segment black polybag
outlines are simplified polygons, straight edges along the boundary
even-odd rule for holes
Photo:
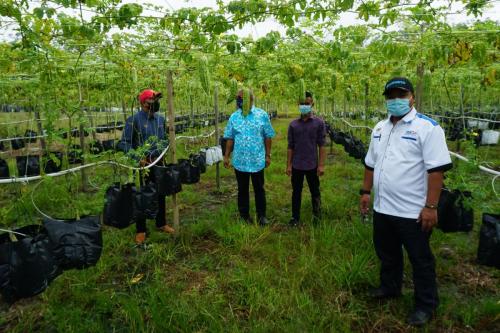
[[[8,165],[7,161],[0,159],[0,179],[5,178],[10,178],[9,166]]]
[[[198,154],[191,154],[190,157],[191,162],[194,166],[198,166],[202,174],[206,172],[206,154],[205,152],[201,152]]]
[[[19,177],[24,177],[35,176],[40,175],[40,159],[38,155],[29,155],[25,156],[17,156],[16,159],[17,168]]]
[[[106,189],[105,200],[106,198],[103,214],[103,223],[106,225],[121,229],[128,227],[133,223],[134,211],[134,199],[136,191],[135,185],[132,183],[121,185],[118,182]]]
[[[82,149],[80,145],[72,145],[68,152],[68,162],[71,164],[78,164],[83,162],[83,153]]]
[[[102,144],[104,151],[115,150],[115,148],[116,144],[114,139],[109,139],[111,140],[104,140],[103,139]]]
[[[50,242],[52,252],[59,267],[65,270],[70,269],[81,269],[95,265],[101,256],[103,243],[102,240],[102,233],[99,216],[86,216],[78,220],[74,219],[61,221],[49,219],[44,219],[43,224],[47,232]]]
[[[46,174],[54,173],[57,172],[61,171],[63,157],[63,153],[61,152],[50,152],[49,154],[45,154],[42,160],[43,160],[43,169]]]
[[[38,135],[36,131],[31,130],[27,129],[24,134],[26,142],[32,143],[36,143],[37,139],[37,135]]]
[[[194,184],[199,182],[200,178],[200,169],[199,167],[192,164],[190,160],[184,159],[179,159],[178,163],[180,174],[181,183],[186,184]]]
[[[494,214],[484,213],[482,217],[482,225],[480,230],[478,251],[477,252],[477,262],[480,264],[493,267],[500,268],[500,214]]]
[[[140,190],[136,192],[134,199],[134,219],[154,219],[158,212],[158,194],[154,183],[149,183],[148,185],[142,186]]]
[[[11,146],[13,150],[17,150],[25,147],[25,141],[23,139],[17,138],[11,140]]]
[[[10,303],[22,298],[32,297],[44,291],[52,280],[54,280],[61,272],[52,254],[49,239],[44,228],[38,225],[30,225],[14,230],[14,231],[21,234],[13,234],[16,239],[14,242],[8,232],[0,235],[0,292],[5,300]]]
[[[157,191],[159,195],[172,195],[178,193],[182,191],[182,185],[180,176],[180,172],[176,164],[168,164],[165,166],[154,166],[152,171],[155,172],[155,182],[157,186]]]
[[[464,200],[471,197],[471,193],[467,191],[451,190],[443,188],[441,194],[438,206],[438,223],[437,228],[442,230],[444,232],[468,232],[472,230],[473,226],[473,208],[464,206]]]
[[[104,150],[104,149],[103,145],[101,141],[97,140],[98,141],[91,142],[89,145],[89,150],[91,154],[99,154],[103,152]]]

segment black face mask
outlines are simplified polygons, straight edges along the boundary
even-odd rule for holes
[[[151,104],[150,108],[151,112],[158,112],[160,109],[160,103],[157,99],[153,104]]]

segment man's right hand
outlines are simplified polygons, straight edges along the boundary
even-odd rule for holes
[[[360,210],[361,214],[365,215],[369,213],[370,197],[370,195],[368,194],[363,194],[360,199]]]
[[[292,172],[292,166],[290,165],[291,166],[287,166],[286,170],[286,174],[289,176],[291,176]]]
[[[228,169],[229,169],[231,165],[230,162],[230,158],[226,156],[224,158],[224,167]]]

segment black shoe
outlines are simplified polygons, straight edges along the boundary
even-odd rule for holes
[[[265,226],[269,225],[269,222],[266,217],[259,217],[259,220],[258,221],[260,226],[264,227]]]
[[[399,292],[388,292],[384,289],[379,287],[380,288],[375,288],[370,290],[369,292],[369,296],[372,298],[377,299],[387,299],[396,298],[401,296],[401,293]]]
[[[416,310],[410,314],[407,319],[407,323],[412,326],[419,327],[426,325],[432,318],[432,313],[421,310]]]
[[[289,222],[289,226],[292,227],[299,227],[300,225],[300,221],[294,218],[292,218]]]
[[[253,224],[254,222],[252,218],[253,217],[247,216],[240,216],[240,217],[245,223],[249,224]]]

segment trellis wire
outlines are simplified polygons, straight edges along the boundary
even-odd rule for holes
[[[350,123],[343,118],[331,118],[334,120],[341,120],[350,127],[353,128],[363,128],[372,130],[373,129],[367,126],[358,126],[350,124]],[[500,172],[483,166],[479,165],[479,169],[495,176],[499,176]],[[455,152],[451,151],[449,151],[450,155],[451,155],[461,160],[468,162],[470,162],[467,158]],[[333,117],[331,114],[328,116]]]

